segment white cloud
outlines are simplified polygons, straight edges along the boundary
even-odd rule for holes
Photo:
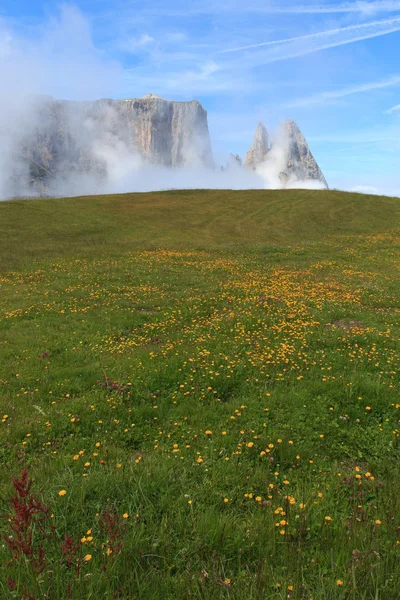
[[[397,111],[400,111],[400,104],[397,105],[385,111],[385,114],[391,114]]]
[[[374,186],[366,185],[356,185],[351,188],[350,191],[359,193],[363,193],[368,194],[368,193],[373,194],[378,194],[378,190],[379,189]]]
[[[362,1],[348,2],[333,4],[294,4],[293,6],[275,5],[260,7],[259,11],[278,14],[318,14],[353,13],[372,14],[382,12],[395,12],[400,11],[400,0],[377,0],[375,1]]]
[[[10,54],[12,46],[13,38],[7,31],[0,30],[0,59],[4,59],[5,58]]]
[[[123,51],[129,53],[135,53],[146,47],[153,44],[156,41],[153,37],[147,34],[142,34],[140,37],[136,38],[133,37],[122,40],[119,44],[119,48]]]
[[[332,144],[371,144],[388,142],[390,144],[400,140],[400,128],[391,126],[385,127],[371,124],[371,127],[351,130],[347,129],[334,133],[329,129],[322,129],[320,135],[311,135],[307,138],[309,142],[331,145]]]
[[[296,107],[303,107],[312,106],[325,103],[355,94],[368,92],[374,90],[400,85],[400,76],[395,76],[375,82],[370,82],[358,85],[346,87],[336,90],[328,91],[294,100],[284,105],[289,108]]]
[[[165,35],[165,40],[166,42],[175,43],[183,42],[187,41],[188,37],[186,33],[180,32],[167,32]]]
[[[302,36],[282,39],[226,49],[219,52],[220,55],[248,50],[257,52],[250,52],[246,54],[248,61],[259,65],[300,56],[326,49],[335,47],[392,33],[400,30],[400,17],[381,20],[318,32]]]
[[[84,15],[77,9],[63,4],[57,14],[41,25],[32,37],[19,34],[15,23],[9,24],[5,21],[0,25],[0,29],[3,39],[0,45],[0,74],[3,92],[0,105],[8,98],[13,98],[12,102],[24,103],[29,94],[49,94],[66,99],[92,99],[102,96],[108,96],[121,79],[122,69],[118,63],[107,59],[93,43],[90,24]]]
[[[149,91],[165,97],[181,99],[192,98],[199,94],[232,93],[242,91],[244,81],[233,78],[231,73],[221,73],[218,65],[211,60],[204,63],[200,63],[192,68],[187,67],[180,70],[175,67],[162,69],[156,69],[143,66],[126,70],[124,86],[118,95],[132,97],[132,92],[136,97],[143,95]]]
[[[181,3],[175,5],[173,2],[169,2],[169,6],[165,7],[165,2],[157,6],[153,0],[151,8],[147,8],[143,11],[149,15],[160,15],[174,17],[183,17],[201,15],[246,14],[316,14],[356,14],[367,15],[400,11],[400,0],[360,0],[327,4],[317,3],[301,4],[295,0],[291,5],[278,0],[274,2],[266,0],[256,0],[246,3],[235,0],[228,0],[217,2],[213,0],[201,0],[197,2],[193,1],[183,9]]]

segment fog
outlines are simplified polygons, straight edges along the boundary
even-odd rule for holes
[[[32,36],[17,35],[7,23],[0,21],[0,74],[3,90],[0,100],[0,199],[19,196],[50,195],[64,196],[186,188],[252,189],[290,187],[324,187],[320,182],[289,180],[283,184],[280,174],[285,168],[285,148],[276,138],[268,157],[268,161],[255,171],[250,171],[228,159],[214,162],[214,166],[207,168],[201,165],[199,157],[203,140],[198,140],[185,150],[184,165],[172,168],[149,164],[142,157],[110,106],[105,120],[93,118],[85,112],[87,104],[54,103],[51,98],[79,101],[95,100],[114,96],[122,81],[123,69],[118,62],[110,60],[97,50],[93,42],[89,23],[78,9],[69,6],[62,6],[56,17],[51,17],[32,42]],[[83,147],[87,152],[71,167],[71,160],[60,161],[55,172],[46,166],[51,161],[47,155],[46,138],[51,110],[59,110],[64,132],[70,132],[73,142],[64,140],[72,157],[75,148]],[[40,153],[40,165],[32,152],[32,139]],[[33,183],[33,171],[37,176]]]

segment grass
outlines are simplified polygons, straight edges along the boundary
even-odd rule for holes
[[[162,193],[0,203],[0,459],[1,543],[0,548],[0,598],[44,598],[204,599],[393,600],[400,594],[399,338],[400,199],[322,191],[173,191]]]

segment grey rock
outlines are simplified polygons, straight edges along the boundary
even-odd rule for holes
[[[292,120],[286,120],[279,126],[270,147],[267,130],[262,123],[258,124],[251,149],[247,153],[245,166],[249,169],[256,170],[265,165],[276,174],[282,186],[292,185],[297,182],[310,180],[320,182],[323,186],[328,187],[326,180],[297,124]]]
[[[288,182],[289,178],[287,173],[283,171],[282,170],[279,174],[279,179],[283,187],[287,187],[286,186]]]
[[[231,166],[238,167],[242,167],[242,161],[241,157],[237,154],[235,155],[232,153],[230,153],[229,157],[228,166],[231,167]]]
[[[313,180],[321,182],[325,187],[329,187],[320,168],[311,152],[307,142],[296,123],[292,120],[287,120],[282,123],[278,129],[277,139],[272,143],[271,150],[276,143],[283,149],[284,157],[283,174],[286,175],[286,181],[292,183],[298,181]]]
[[[31,186],[39,192],[52,177],[67,176],[73,172],[106,176],[106,151],[118,150],[138,153],[145,162],[170,167],[176,167],[191,164],[213,166],[212,152],[207,121],[207,113],[198,101],[184,102],[169,101],[149,93],[145,98],[121,100],[104,99],[91,102],[58,101],[45,97],[38,101],[32,123],[20,143],[20,154],[28,166]]]
[[[246,156],[245,165],[248,169],[256,170],[256,169],[261,163],[265,161],[267,154],[269,150],[269,136],[267,130],[261,121],[257,126],[253,141],[253,143]]]

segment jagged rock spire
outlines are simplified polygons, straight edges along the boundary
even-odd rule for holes
[[[229,153],[229,159],[228,164],[229,166],[242,167],[242,160],[238,154]]]
[[[247,153],[246,157],[245,166],[249,169],[255,170],[259,164],[261,164],[266,158],[269,148],[269,136],[267,130],[261,121],[259,122],[254,136],[253,143],[250,149]]]
[[[288,119],[281,124],[278,129],[277,139],[274,141],[273,146],[277,145],[283,150],[284,156],[284,164],[282,167],[282,176],[286,175],[286,179],[290,182],[298,181],[311,180],[320,181],[324,186],[328,187],[327,183],[323,174],[314,157],[311,152],[307,142],[296,123],[292,120]]]
[[[246,156],[245,166],[249,169],[258,170],[263,165],[267,166],[268,178],[280,182],[281,187],[292,186],[297,182],[312,181],[320,182],[323,186],[328,187],[323,174],[311,152],[306,140],[295,122],[289,119],[280,124],[270,146],[268,133],[264,125],[260,122],[257,127],[252,146]]]

